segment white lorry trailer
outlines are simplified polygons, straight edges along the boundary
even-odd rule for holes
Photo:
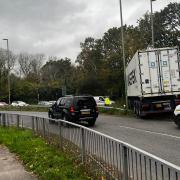
[[[149,114],[159,113],[166,112],[170,112],[174,110],[176,106],[180,104],[180,65],[179,52],[178,47],[170,47],[165,48],[152,49],[141,51],[137,51],[133,58],[129,63],[126,69],[127,90],[127,94],[129,107],[133,109],[135,113],[139,116],[145,116]]]

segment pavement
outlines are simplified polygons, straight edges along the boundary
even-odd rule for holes
[[[10,152],[6,146],[0,145],[0,180],[36,180],[38,179],[35,175],[30,172],[26,171],[22,164],[21,163],[15,155],[11,153]]]

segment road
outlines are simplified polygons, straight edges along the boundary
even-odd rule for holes
[[[148,119],[144,120],[133,117],[120,117],[104,115],[100,115],[96,123],[95,127],[91,128],[97,131],[104,133],[118,139],[126,142],[146,151],[168,161],[176,165],[180,166],[180,131],[172,121],[170,117],[163,117]],[[17,112],[25,115],[33,115],[43,117],[47,117],[47,113],[39,112]],[[10,112],[13,113],[18,113],[16,112]]]

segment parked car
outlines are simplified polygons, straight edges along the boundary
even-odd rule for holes
[[[98,109],[95,101],[93,97],[91,96],[66,96],[68,97],[63,97],[59,98],[56,102],[49,110],[48,114],[50,118],[60,119],[64,119],[64,120],[73,122],[86,121],[90,126],[94,126],[95,123],[98,116]],[[49,121],[52,122],[52,120]]]
[[[176,107],[174,111],[174,121],[176,125],[180,128],[180,105],[176,106]]]
[[[56,103],[56,101],[49,101],[49,104],[52,105]]]
[[[39,101],[38,105],[47,106],[53,105],[48,101]]]
[[[98,106],[105,106],[105,97],[103,96],[95,96],[94,98]],[[110,105],[111,105],[116,102],[113,102],[115,101],[110,100]]]
[[[20,107],[25,106],[26,106],[30,105],[22,101],[14,101],[10,104],[13,106],[22,106]]]
[[[9,105],[5,102],[0,102],[0,107],[6,106]]]

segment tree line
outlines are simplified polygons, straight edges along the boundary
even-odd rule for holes
[[[16,100],[22,100],[31,103],[36,103],[41,100],[55,100],[62,95],[62,88],[66,85],[67,94],[80,94],[107,95],[114,99],[123,98],[124,96],[124,77],[121,38],[121,28],[113,27],[103,34],[102,38],[96,39],[92,37],[87,37],[84,41],[80,43],[81,51],[78,55],[74,63],[68,58],[49,57],[44,65],[45,56],[42,54],[35,54],[21,53],[16,56],[13,52],[9,52],[9,63],[7,57],[7,51],[4,49],[0,49],[0,101],[4,101],[8,102],[8,93],[7,76],[10,72],[11,96],[11,101]],[[169,5],[159,12],[154,12],[155,48],[176,46],[180,47],[180,3],[170,3]],[[145,49],[151,45],[151,24],[150,13],[148,12],[138,20],[136,26],[128,25],[124,26],[125,53],[126,63],[131,59],[136,51],[140,49]]]

